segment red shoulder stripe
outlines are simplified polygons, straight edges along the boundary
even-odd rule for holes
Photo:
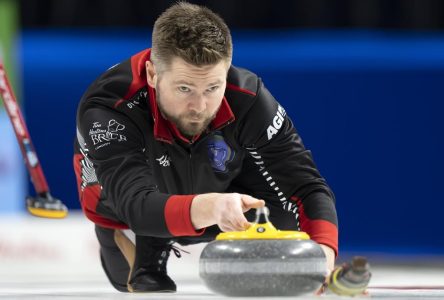
[[[147,85],[146,79],[145,68],[145,64],[147,60],[149,60],[151,49],[146,49],[136,54],[131,57],[131,64],[132,80],[127,92],[125,96],[114,104],[114,108],[116,108],[126,100],[127,100],[132,96],[139,90]]]
[[[256,96],[256,93],[252,91],[245,89],[230,83],[227,83],[226,88],[232,90],[238,91],[252,96]]]

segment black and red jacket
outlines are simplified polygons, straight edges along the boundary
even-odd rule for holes
[[[314,241],[331,246],[337,253],[338,243],[337,220],[333,194],[317,170],[310,153],[304,146],[289,117],[256,75],[246,70],[232,66],[228,72],[226,93],[219,111],[206,132],[191,141],[183,137],[174,125],[162,117],[158,110],[155,99],[155,91],[146,84],[145,62],[149,59],[150,53],[148,49],[109,69],[88,88],[79,105],[77,115],[77,140],[75,149],[74,164],[82,208],[87,217],[98,225],[113,228],[131,228],[136,234],[166,237],[199,235],[203,231],[196,231],[190,222],[190,206],[194,195],[211,192],[235,192],[244,193],[266,201],[271,212],[270,217],[276,227],[282,229],[299,229],[308,233]]]

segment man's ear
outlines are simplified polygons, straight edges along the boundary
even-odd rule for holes
[[[154,88],[156,87],[157,79],[157,75],[156,70],[154,64],[150,61],[146,61],[146,68],[147,78],[147,82],[150,87]]]

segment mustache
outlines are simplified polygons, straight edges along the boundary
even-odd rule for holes
[[[188,116],[186,117],[201,119],[205,117],[207,115],[204,113],[198,113],[194,111],[191,111],[185,115]]]

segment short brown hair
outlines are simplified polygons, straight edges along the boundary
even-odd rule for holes
[[[152,36],[152,49],[151,60],[161,68],[168,67],[174,57],[179,57],[188,63],[198,66],[215,64],[222,60],[231,63],[232,55],[232,41],[230,31],[224,20],[208,8],[184,2],[179,2],[169,8],[159,16],[154,25]]]

